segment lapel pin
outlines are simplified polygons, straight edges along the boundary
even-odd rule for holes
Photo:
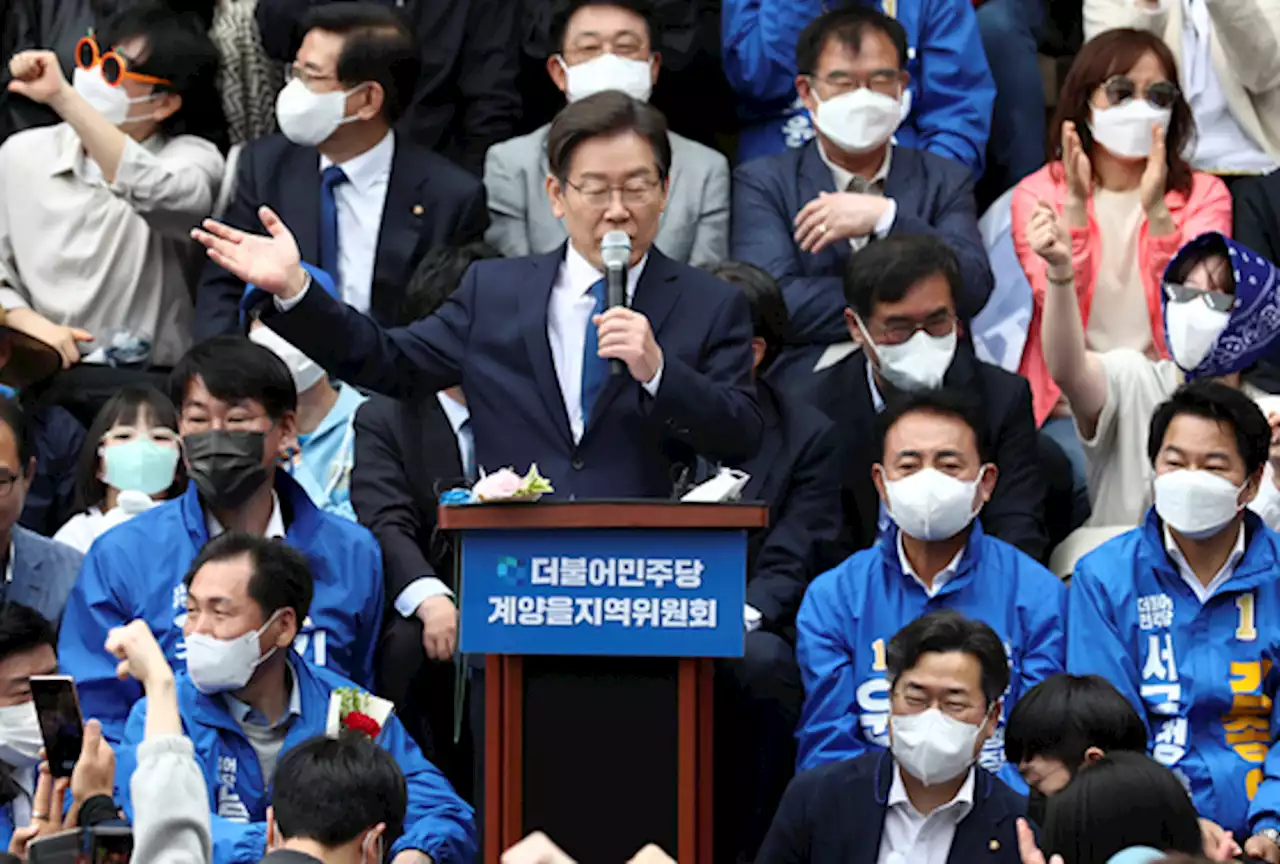
[[[1000,842],[996,839],[991,839],[989,842],[989,849],[991,852],[995,852],[999,851],[1000,847]]]
[[[424,207],[420,204],[413,205],[411,213],[415,216],[421,216],[424,212]]]

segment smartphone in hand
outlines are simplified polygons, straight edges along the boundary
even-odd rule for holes
[[[70,777],[81,751],[83,736],[83,719],[73,679],[69,676],[54,675],[50,676],[31,676],[30,683],[42,734],[51,775],[55,777]]]

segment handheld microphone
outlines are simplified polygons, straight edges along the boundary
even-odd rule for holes
[[[606,289],[606,302],[608,308],[626,306],[626,292],[627,274],[631,251],[631,241],[626,232],[615,230],[607,233],[601,243],[601,257],[605,267]],[[610,371],[612,375],[622,375],[626,368],[624,361],[615,358],[610,361]]]

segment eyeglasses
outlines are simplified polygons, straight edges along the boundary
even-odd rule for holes
[[[885,69],[873,71],[865,75],[858,75],[842,72],[836,72],[824,77],[809,75],[810,82],[821,81],[836,95],[841,95],[860,89],[868,89],[874,92],[896,98],[900,95],[901,81],[901,74],[898,70]]]
[[[1219,312],[1230,312],[1234,307],[1237,299],[1234,295],[1216,291],[1210,291],[1176,283],[1164,283],[1164,290],[1167,297],[1171,302],[1182,303],[1190,302],[1199,299],[1210,309]]]
[[[287,80],[291,81],[295,79],[300,79],[305,85],[309,85],[314,82],[330,80],[336,80],[337,76],[333,74],[322,74],[313,72],[301,67],[292,65],[287,67],[286,74]]]
[[[102,78],[110,86],[119,87],[126,78],[142,83],[149,83],[155,85],[172,85],[172,82],[166,79],[129,71],[129,59],[113,50],[101,55],[97,41],[91,36],[87,36],[80,39],[77,44],[75,53],[77,66],[85,70],[90,70],[100,65]]]
[[[954,313],[947,311],[942,311],[929,316],[922,322],[897,322],[880,328],[883,337],[879,340],[881,344],[895,345],[904,343],[910,339],[918,332],[922,330],[932,337],[937,338],[948,336],[953,330],[957,319]]]
[[[18,476],[5,474],[7,475],[0,476],[0,498],[6,498],[11,494],[16,484],[21,478]]]
[[[661,182],[652,178],[633,178],[620,185],[611,185],[601,181],[588,180],[580,185],[566,179],[565,183],[579,194],[587,205],[596,208],[606,208],[612,203],[614,190],[619,192],[624,206],[631,207],[641,207],[653,202]]]
[[[1139,95],[1137,85],[1126,75],[1114,75],[1102,85],[1109,106],[1117,106]],[[1177,100],[1179,93],[1178,87],[1169,81],[1159,81],[1149,85],[1140,96],[1156,109],[1171,109]]]

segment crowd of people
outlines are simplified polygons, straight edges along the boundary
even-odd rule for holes
[[[485,730],[474,709],[484,664],[459,657],[458,581],[450,538],[436,527],[439,495],[502,468],[538,466],[559,498],[669,498],[728,467],[748,475],[740,497],[768,505],[769,525],[749,536],[741,657],[716,662],[715,861],[767,864],[1251,860],[1280,864],[1280,723],[1273,704],[1280,679],[1280,337],[1280,12],[1259,0],[364,0],[10,0],[0,15],[0,813],[0,844],[22,861],[31,843],[75,826],[133,826],[135,862],[471,862],[479,856]],[[74,776],[56,780],[45,765],[30,676],[71,675],[87,725]],[[624,303],[608,300],[601,242],[616,230],[630,239]],[[540,834],[507,853],[510,864],[570,860]]]

